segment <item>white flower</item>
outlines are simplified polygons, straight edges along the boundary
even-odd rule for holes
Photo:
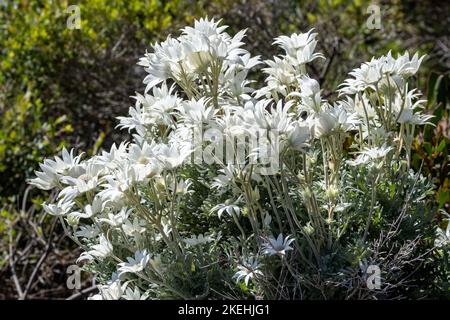
[[[214,239],[210,236],[203,236],[203,234],[201,234],[197,236],[195,235],[193,235],[189,238],[183,239],[184,242],[189,246],[195,246],[209,243],[210,242],[214,241]]]
[[[104,167],[112,170],[117,168],[120,163],[127,157],[127,152],[128,142],[122,142],[117,148],[116,144],[111,145],[110,152],[102,151],[101,155],[93,157],[93,162],[100,164]]]
[[[210,61],[215,61],[219,59],[224,59],[234,61],[240,56],[248,52],[240,48],[243,44],[242,39],[245,34],[245,30],[240,31],[233,37],[231,37],[224,31],[228,26],[219,26],[220,20],[216,22],[214,20],[200,19],[201,20],[195,21],[194,28],[189,27],[183,28],[183,36],[181,37],[183,44],[183,48],[187,56],[190,67],[196,71],[204,69],[208,66]]]
[[[365,122],[366,122],[366,115],[369,120],[373,120],[377,121],[378,117],[375,109],[370,102],[366,95],[367,94],[363,94],[361,99],[359,95],[355,95],[354,99],[348,96],[346,97],[347,101],[339,101],[338,103],[343,106],[347,109],[354,112],[357,117]]]
[[[103,300],[103,298],[101,294],[100,293],[96,293],[98,294],[95,294],[91,296],[90,296],[86,299],[89,300],[99,301]]]
[[[421,111],[424,107],[425,100],[418,100],[419,95],[415,90],[407,91],[405,96],[399,93],[396,94],[394,101],[392,105],[392,112],[396,117],[398,123],[408,123],[422,125],[426,124],[434,116],[430,115],[424,115]]]
[[[314,53],[314,51],[318,41],[314,39],[317,35],[317,33],[312,33],[313,28],[306,33],[296,34],[295,33],[290,36],[281,36],[275,39],[274,44],[277,44],[285,51],[289,61],[295,66],[302,65],[310,62],[318,58],[325,58],[321,53]]]
[[[228,163],[226,167],[219,170],[219,172],[223,173],[214,178],[214,180],[212,184],[212,188],[219,189],[224,189],[231,185],[234,180],[235,175],[237,175],[237,169],[233,164],[229,163]]]
[[[101,242],[97,245],[93,245],[91,250],[87,252],[90,256],[100,258],[98,259],[103,259],[109,256],[113,253],[113,247],[112,245],[102,233],[99,238],[99,242]]]
[[[435,246],[439,248],[445,247],[450,245],[450,221],[447,221],[447,228],[444,230],[438,227],[436,230],[436,233]]]
[[[257,258],[251,257],[249,259],[245,260],[237,266],[238,270],[233,277],[234,278],[239,282],[243,279],[247,287],[250,280],[251,279],[256,278],[259,276],[263,276],[263,272],[258,269],[262,266],[261,265],[258,261]]]
[[[375,84],[381,80],[383,76],[383,65],[380,61],[380,59],[373,58],[370,62],[366,62],[360,66],[362,67],[354,69],[350,74],[355,78],[353,79],[346,79],[341,86],[340,93],[343,94],[354,94],[363,91],[368,88],[375,88]]]
[[[376,160],[384,159],[390,151],[394,149],[393,147],[388,147],[385,145],[381,146],[383,147],[377,147],[369,148],[361,152],[360,153],[355,160],[347,160],[347,164],[348,163],[353,166],[363,165],[367,164]]]
[[[68,200],[72,200],[84,193],[88,192],[93,191],[99,187],[104,181],[104,175],[107,170],[104,165],[97,162],[91,159],[78,165],[76,170],[74,170],[68,175],[64,175],[60,177],[60,182],[66,185],[68,185],[59,193],[59,197]]]
[[[194,21],[194,27],[188,26],[182,29],[184,34],[189,37],[195,37],[199,35],[204,35],[208,37],[215,36],[222,34],[226,30],[228,26],[219,26],[221,20],[215,22],[214,19],[208,20],[208,18],[203,18]]]
[[[322,101],[321,98],[321,92],[319,83],[314,79],[310,78],[304,75],[299,78],[299,87],[301,91],[300,93],[296,92],[292,92],[289,97],[301,97],[301,104],[298,109],[299,114],[304,111],[308,112],[308,115],[312,111],[315,113],[319,113],[321,110]]]
[[[74,157],[73,154],[73,148],[70,153],[64,148],[62,151],[62,158],[55,156],[54,160],[46,159],[43,163],[39,165],[42,171],[35,171],[37,178],[31,179],[29,183],[36,186],[41,189],[45,190],[49,190],[59,186],[59,180],[61,176],[65,175],[69,175],[75,171],[76,173],[78,165],[80,161],[81,155]]]
[[[212,119],[215,114],[218,110],[215,110],[214,106],[210,105],[208,108],[208,101],[206,98],[202,98],[198,100],[193,99],[189,101],[185,101],[178,109],[180,111],[181,119],[187,124],[191,124],[196,125],[198,124],[209,123]]]
[[[328,111],[333,118],[336,119],[337,125],[340,130],[344,132],[355,129],[362,122],[358,119],[356,114],[351,112],[347,108],[345,104],[336,104],[332,107],[324,110]]]
[[[87,238],[85,239],[91,239],[97,237],[100,233],[100,231],[97,226],[86,225],[84,226],[80,226],[78,231],[74,232],[77,237]]]
[[[139,171],[139,167],[129,164],[131,163],[125,162],[120,164],[113,174],[105,176],[107,183],[103,184],[105,189],[98,194],[105,202],[108,201],[115,203],[121,203],[124,199],[125,193],[130,189],[132,185],[139,181],[143,181],[148,173],[147,171]]]
[[[379,62],[379,59],[374,58],[369,62],[367,62],[361,65],[361,67],[349,73],[352,75],[358,80],[367,86],[373,85],[374,84],[381,80],[382,74],[382,67]]]
[[[226,203],[219,204],[212,208],[211,211],[212,212],[213,212],[217,211],[219,219],[223,213],[223,212],[227,212],[231,217],[233,214],[239,214],[241,209],[240,208],[236,203],[239,201],[234,202],[233,200],[229,199],[224,202]]]
[[[302,150],[307,146],[307,142],[310,138],[311,136],[309,127],[305,125],[299,125],[301,124],[297,122],[293,124],[293,128],[289,133],[288,137],[289,145],[295,150],[301,151]]]
[[[175,193],[180,195],[184,195],[189,194],[193,192],[193,190],[189,190],[192,184],[192,182],[190,179],[184,180],[182,179],[176,182],[175,190],[173,184],[171,184],[169,185],[169,189],[173,192],[175,191]]]
[[[407,78],[417,73],[418,70],[423,60],[426,56],[427,55],[424,55],[419,58],[419,57],[418,53],[415,53],[411,60],[409,57],[409,53],[405,51],[404,55],[399,55],[396,60],[395,63],[395,72],[400,75],[406,78]]]
[[[311,100],[316,100],[316,102],[320,103],[320,86],[317,80],[311,78],[308,76],[304,75],[300,78],[299,82],[301,93],[301,97],[309,97],[313,99]]]
[[[125,207],[124,207],[116,214],[112,213],[108,213],[106,217],[104,218],[99,218],[98,220],[99,222],[103,222],[109,225],[114,228],[120,228],[125,220],[128,218],[132,209],[129,209],[129,210]]]
[[[245,130],[248,132],[257,132],[259,131],[254,129],[263,129],[280,133],[286,133],[290,130],[292,122],[292,116],[290,110],[294,103],[290,102],[284,103],[280,100],[274,105],[272,100],[264,100],[266,99],[259,101],[254,105],[254,120],[257,127],[252,130]]]
[[[280,133],[280,134],[287,133],[291,127],[292,120],[291,113],[291,109],[293,105],[291,101],[284,103],[280,99],[276,105],[271,107],[270,112],[266,113],[265,119],[267,123],[267,129]]]
[[[347,105],[342,103],[340,104],[335,104],[333,107],[328,104],[324,104],[321,111],[308,117],[305,122],[309,124],[310,129],[313,136],[317,138],[320,138],[324,136],[328,136],[337,131],[344,132],[348,131],[355,128],[360,122],[357,118],[354,113],[351,113],[346,109]]]
[[[324,55],[314,52],[317,46],[317,34],[312,31],[275,38],[283,53],[265,62],[263,85],[258,83],[259,76],[249,76],[249,70],[261,62],[259,57],[253,57],[242,47],[245,30],[231,37],[219,20],[201,18],[191,27],[184,28],[181,35],[156,44],[139,62],[146,72],[144,92],[135,94],[135,100],[127,115],[119,118],[118,127],[129,131],[129,139],[85,161],[64,149],[61,156],[45,160],[30,183],[44,189],[56,189],[57,203],[43,203],[43,209],[50,214],[62,217],[85,249],[77,261],[86,261],[100,277],[99,293],[89,299],[118,299],[137,300],[167,295],[169,291],[161,287],[180,262],[185,262],[201,253],[216,261],[215,243],[237,265],[232,278],[248,286],[272,277],[261,270],[276,271],[279,266],[270,264],[263,269],[259,259],[285,258],[294,247],[297,234],[287,235],[272,233],[286,225],[286,206],[296,207],[305,202],[307,211],[336,212],[325,223],[351,218],[358,209],[352,201],[352,194],[358,195],[360,185],[349,180],[368,178],[374,173],[385,174],[381,169],[387,160],[398,161],[397,157],[391,158],[395,148],[409,149],[413,135],[410,124],[426,124],[431,117],[423,111],[425,104],[416,90],[408,90],[408,78],[416,73],[423,59],[416,54],[412,57],[407,53],[394,58],[390,52],[385,56],[374,58],[352,71],[338,91],[344,97],[333,103],[323,99],[319,81],[307,76],[306,64]],[[260,229],[248,233],[244,249],[231,239],[241,232],[228,227],[227,238],[219,242],[223,214],[231,225],[248,214],[243,210],[250,205],[257,209],[256,224],[238,225],[241,230]],[[306,214],[301,231],[312,237],[319,237],[321,228]],[[450,225],[444,230],[438,228],[435,243],[438,248],[450,243]],[[201,235],[192,228],[206,208],[211,208],[207,221],[201,222]],[[276,175],[281,159],[285,164],[288,182]],[[346,164],[365,166],[351,171]],[[399,122],[405,134],[397,134]],[[254,202],[243,201],[244,193]],[[406,143],[396,146],[401,138]]]
[[[127,155],[129,160],[133,163],[139,165],[146,165],[151,162],[152,158],[156,157],[155,156],[153,149],[154,145],[150,145],[146,142],[145,142],[141,145],[143,146],[136,144],[131,144],[129,147],[128,153]]]
[[[134,129],[138,131],[143,131],[145,130],[144,126],[147,124],[145,115],[143,107],[141,106],[141,102],[144,98],[139,94],[135,97],[136,103],[135,107],[130,107],[128,113],[129,116],[125,117],[126,116],[120,116],[116,118],[121,122],[116,127],[123,129],[127,129],[129,132]]]
[[[135,252],[134,257],[128,257],[126,262],[119,263],[119,270],[118,268],[119,275],[121,275],[125,273],[134,273],[141,272],[146,266],[149,261],[150,257],[145,248],[143,251],[139,251],[139,250]]]
[[[52,161],[50,160],[44,160],[44,163],[39,165],[42,171],[35,171],[37,178],[32,179],[28,182],[32,185],[34,185],[40,189],[47,190],[53,189],[54,188],[58,186],[59,182],[60,175],[55,171],[48,161]]]
[[[155,147],[155,153],[157,158],[162,164],[163,169],[167,170],[171,170],[179,166],[190,156],[192,152],[189,147],[180,147],[172,145],[169,146],[165,144],[160,144]]]
[[[89,298],[89,300],[117,300],[121,299],[128,284],[128,282],[121,284],[120,280],[117,278],[117,274],[114,273],[111,280],[105,285],[100,285],[99,288],[100,293]]]
[[[251,57],[249,53],[246,53],[241,56],[230,64],[229,68],[224,72],[223,79],[223,88],[224,92],[228,92],[231,96],[246,101],[251,99],[250,94],[254,92],[254,89],[248,86],[253,82],[251,80],[247,80],[248,71],[255,66],[261,63],[258,56],[256,57]]]
[[[69,201],[60,200],[57,204],[42,204],[42,206],[47,213],[54,216],[63,216],[68,214],[71,210],[75,202]]]
[[[284,59],[281,59],[277,57],[274,57],[274,61],[270,60],[263,61],[269,66],[262,69],[264,73],[268,74],[268,77],[266,79],[267,87],[259,90],[256,93],[256,98],[263,96],[268,96],[273,91],[281,94],[286,97],[289,87],[295,84],[296,80],[296,72],[293,66],[289,62]]]
[[[173,84],[169,89],[164,81],[160,87],[153,87],[151,95],[146,93],[143,95],[137,93],[135,97],[136,100],[135,107],[130,107],[129,112],[129,117],[117,117],[120,121],[118,127],[130,130],[135,129],[138,133],[145,131],[145,127],[157,125],[165,125],[169,127],[174,127],[175,125],[173,117],[175,110],[182,100],[174,92],[175,88]]]
[[[176,39],[168,38],[162,43],[153,45],[154,53],[147,53],[139,62],[149,74],[143,81],[147,84],[145,92],[148,92],[151,88],[168,79],[173,79],[180,83],[187,83],[194,84],[194,80],[202,76],[202,72],[209,72],[208,69],[212,64],[222,64],[221,71],[226,71],[227,68],[232,68],[232,65],[241,61],[241,57],[246,55],[248,52],[240,48],[243,44],[242,39],[245,35],[245,31],[241,31],[232,37],[225,32],[226,26],[219,26],[220,21],[215,22],[214,20],[202,19],[195,21],[194,27],[187,27],[183,29],[183,34]]]
[[[145,225],[145,221],[139,219],[135,217],[132,222],[128,219],[125,220],[122,224],[122,229],[128,237],[129,236],[135,236],[141,234],[143,234],[146,230]]]
[[[312,118],[312,120],[307,119],[307,120],[310,124],[310,128],[313,134],[316,138],[319,138],[323,136],[327,136],[331,134],[336,127],[337,127],[338,123],[337,119],[330,113],[328,112],[321,112]]]
[[[276,255],[283,256],[287,253],[285,252],[293,249],[289,245],[295,240],[289,236],[283,239],[283,235],[280,233],[276,240],[273,236],[271,236],[267,239],[263,239],[266,241],[262,244],[263,252],[265,254],[270,256],[272,255]]]
[[[149,263],[153,270],[161,274],[163,274],[163,273],[165,269],[162,262],[160,253],[156,255],[154,255],[149,261]]]
[[[386,85],[390,84],[395,89],[394,83],[403,84],[403,80],[413,75],[417,72],[420,65],[425,56],[419,57],[417,52],[410,61],[408,51],[403,55],[399,55],[396,59],[392,58],[390,51],[387,56],[382,56],[378,59],[374,58],[369,62],[362,64],[360,68],[355,69],[350,73],[354,78],[347,79],[341,86],[340,93],[343,94],[354,94],[363,91],[367,88],[371,88],[375,89],[374,85],[380,82],[381,84]]]
[[[128,158],[133,166],[134,171],[138,172],[138,180],[141,181],[147,177],[151,177],[160,173],[161,169],[160,164],[158,163],[154,149],[156,146],[154,143],[150,145],[146,141],[141,145],[135,144],[131,144],[129,147]]]
[[[84,209],[84,212],[74,212],[73,215],[80,218],[91,218],[93,217],[102,211],[104,206],[104,203],[101,198],[102,197],[96,196],[91,204],[86,205]]]
[[[393,147],[388,147],[385,145],[381,146],[383,147],[377,147],[368,149],[362,152],[361,153],[368,156],[371,159],[377,159],[384,158],[390,151],[394,149]]]
[[[103,286],[100,288],[101,294],[104,300],[118,300],[122,297],[124,288],[120,283],[121,282],[117,281],[107,286]]]
[[[65,174],[70,175],[71,172],[80,162],[82,154],[74,157],[73,152],[74,152],[73,148],[70,153],[64,148],[62,151],[62,158],[56,157],[55,156],[54,161],[50,160],[49,159],[47,163],[52,166],[55,171],[60,174],[67,175]]]
[[[143,81],[146,86],[145,92],[147,92],[155,86],[169,78],[174,77],[173,70],[179,61],[183,60],[184,56],[184,52],[182,49],[182,44],[176,39],[168,37],[167,40],[161,43],[157,43],[152,46],[155,53],[147,53],[145,57],[141,58],[138,64],[144,67],[145,70],[148,74]]]
[[[141,293],[138,287],[136,286],[135,286],[133,291],[130,287],[127,287],[124,295],[123,296],[124,299],[127,300],[147,300],[147,299],[149,295],[148,293],[141,294]]]

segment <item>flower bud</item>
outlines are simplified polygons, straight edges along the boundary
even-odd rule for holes
[[[330,201],[334,201],[335,200],[337,196],[339,191],[337,187],[335,185],[331,185],[327,188],[326,192],[326,196]]]
[[[69,225],[73,227],[76,227],[78,225],[79,221],[79,217],[75,216],[76,215],[69,214],[66,219]]]
[[[305,201],[308,201],[312,196],[312,194],[310,190],[309,189],[305,189],[302,194]]]
[[[313,226],[312,226],[310,222],[308,222],[306,226],[303,227],[303,230],[306,234],[311,235],[313,234],[315,230]]]
[[[252,196],[252,198],[255,202],[259,200],[260,199],[260,195],[258,187],[255,187],[255,189],[253,189],[251,194]]]

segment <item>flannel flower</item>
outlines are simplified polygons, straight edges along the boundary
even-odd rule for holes
[[[287,253],[286,252],[294,249],[290,246],[294,239],[289,236],[288,236],[284,238],[282,234],[281,235],[280,233],[276,239],[272,236],[268,237],[264,242],[262,245],[263,253],[267,255],[274,255],[283,256]]]
[[[281,49],[279,55],[263,60],[245,50],[245,29],[231,36],[220,20],[203,18],[182,29],[180,34],[151,45],[151,49],[137,63],[145,72],[143,92],[135,94],[127,114],[118,117],[118,128],[128,133],[126,139],[90,157],[63,149],[60,155],[44,160],[29,183],[37,188],[55,191],[42,206],[45,212],[58,218],[83,252],[78,259],[99,281],[99,292],[89,299],[122,299],[131,300],[169,298],[188,299],[227,297],[297,298],[299,293],[309,297],[318,295],[311,286],[333,283],[333,289],[319,292],[348,292],[348,283],[356,284],[352,294],[377,298],[378,291],[356,286],[364,280],[352,278],[361,273],[342,259],[330,259],[338,254],[336,247],[354,257],[361,256],[352,251],[357,242],[372,248],[379,229],[407,216],[415,231],[425,225],[413,208],[425,208],[426,179],[412,169],[410,155],[416,126],[428,124],[432,117],[424,112],[425,101],[410,80],[418,71],[424,57],[406,52],[395,57],[390,52],[359,65],[338,88],[337,95],[324,95],[326,86],[310,75],[311,62],[319,64],[326,57],[317,51],[318,35],[314,30],[275,38],[273,44]],[[448,245],[450,227],[437,228],[433,245],[442,249]],[[333,270],[346,270],[338,277],[315,274],[331,260],[337,264]],[[415,204],[395,214],[402,197]],[[395,243],[395,248],[410,248],[411,242]],[[412,250],[405,254],[395,254],[398,259],[404,259],[414,254]],[[389,257],[383,255],[379,260],[391,267]],[[402,279],[389,279],[389,284],[402,283]],[[260,72],[262,77],[248,75],[253,71]],[[375,260],[371,249],[364,254]],[[398,201],[389,205],[393,194]],[[389,220],[392,216],[400,217],[393,222]]]

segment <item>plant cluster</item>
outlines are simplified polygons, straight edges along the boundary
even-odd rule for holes
[[[422,112],[425,102],[417,89],[412,88],[409,79],[417,72],[424,57],[407,53],[393,57],[390,53],[363,64],[352,72],[340,87],[337,101],[324,100],[319,83],[307,74],[311,62],[326,58],[315,51],[317,34],[312,31],[275,38],[275,43],[283,53],[266,62],[242,48],[245,31],[230,36],[217,20],[200,19],[191,27],[184,27],[181,36],[153,44],[153,50],[138,61],[147,73],[145,93],[135,95],[136,103],[125,117],[119,117],[120,127],[133,133],[131,139],[87,159],[64,149],[61,157],[45,160],[30,183],[44,190],[57,190],[57,198],[42,205],[49,214],[59,217],[61,224],[83,251],[78,261],[98,278],[100,291],[91,299],[204,298],[261,298],[272,299],[413,297],[429,294],[421,289],[442,285],[438,276],[431,278],[427,272],[448,262],[433,260],[437,247],[448,250],[449,234],[433,224],[434,211],[426,205],[432,185],[420,173],[411,169],[411,148],[417,127],[427,124],[432,117]],[[374,266],[380,270],[381,285],[375,288],[368,285],[369,272]],[[256,83],[248,78],[248,72],[261,64],[265,83]]]
[[[79,1],[75,4],[79,10],[80,29],[68,28],[68,21],[78,13],[68,8],[75,3],[68,1],[37,1],[20,0],[0,3],[0,144],[0,277],[1,297],[14,298],[63,297],[73,294],[67,290],[64,276],[68,265],[73,264],[77,250],[70,254],[63,253],[73,250],[73,244],[67,240],[60,240],[64,235],[59,227],[52,228],[51,217],[41,217],[43,193],[28,187],[26,182],[44,159],[61,151],[64,145],[82,148],[91,155],[105,141],[109,142],[117,138],[112,136],[115,117],[125,112],[128,102],[128,97],[140,83],[141,68],[128,68],[143,51],[144,42],[150,39],[158,39],[163,30],[177,29],[207,8],[202,2],[190,3],[184,1],[130,0],[109,1],[103,0]],[[50,254],[46,253],[49,240],[51,249]],[[54,228],[54,236],[48,236]],[[12,277],[17,273],[17,280]],[[31,279],[31,285],[26,289]]]

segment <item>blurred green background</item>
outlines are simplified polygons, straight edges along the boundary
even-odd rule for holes
[[[436,219],[441,219],[443,212],[450,212],[449,146],[450,132],[449,114],[450,104],[450,42],[448,28],[450,24],[450,1],[374,1],[214,0],[191,1],[173,0],[97,0],[85,1],[17,0],[0,3],[0,298],[68,298],[73,292],[65,286],[67,267],[76,261],[78,252],[51,218],[43,215],[39,206],[46,196],[28,187],[26,183],[43,159],[59,152],[63,146],[96,153],[103,146],[108,149],[112,142],[121,140],[121,132],[113,130],[117,123],[116,116],[125,114],[132,103],[130,96],[143,89],[144,70],[136,65],[138,58],[151,48],[151,44],[177,32],[181,28],[204,16],[222,18],[231,34],[247,27],[246,48],[254,55],[260,55],[265,59],[279,53],[271,44],[274,37],[295,32],[305,32],[314,27],[319,34],[318,49],[328,60],[313,65],[311,75],[320,81],[326,97],[332,99],[334,90],[347,76],[348,72],[373,56],[385,54],[390,50],[395,54],[407,50],[429,55],[415,81],[428,100],[427,112],[435,115],[435,127],[430,126],[418,132],[414,145],[414,166],[433,178],[435,189],[433,199],[441,210],[436,212]],[[381,10],[381,30],[367,27],[369,5],[377,5]],[[72,13],[67,10],[70,5],[78,5],[81,23],[79,30],[67,28],[67,22]]]

